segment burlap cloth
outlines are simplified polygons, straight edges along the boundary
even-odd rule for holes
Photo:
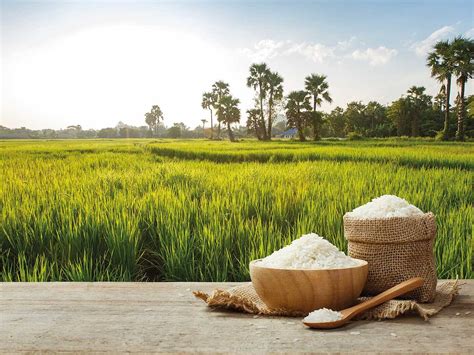
[[[367,296],[374,296],[408,279],[419,276],[425,280],[423,286],[406,294],[400,298],[413,299],[422,302],[433,302],[436,293],[437,279],[435,258],[433,250],[436,234],[436,224],[434,214],[430,212],[420,216],[379,218],[375,219],[361,219],[350,217],[346,214],[344,218],[344,234],[348,242],[348,255],[354,258],[365,260],[369,265],[369,271],[363,294]]]
[[[417,314],[426,320],[431,316],[435,315],[442,309],[450,304],[459,291],[460,287],[458,281],[445,281],[437,285],[434,301],[431,303],[419,303],[413,300],[392,300],[365,312],[356,318],[359,319],[378,320],[395,318],[406,313],[412,313]],[[282,310],[273,310],[268,308],[259,297],[251,282],[224,290],[216,289],[210,294],[199,291],[193,291],[194,295],[206,302],[209,307],[217,308],[229,309],[245,313],[274,316],[279,316],[302,317],[307,314]],[[358,303],[368,299],[367,297],[360,297]]]

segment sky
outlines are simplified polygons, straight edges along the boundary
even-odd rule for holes
[[[85,129],[113,127],[120,121],[136,126],[145,125],[144,114],[156,103],[162,108],[166,126],[181,121],[192,128],[202,124],[201,119],[209,119],[209,112],[201,108],[202,92],[209,91],[216,80],[229,82],[231,94],[241,100],[242,124],[246,124],[245,111],[253,106],[254,92],[245,85],[251,63],[264,62],[284,77],[284,93],[304,89],[304,77],[312,73],[326,74],[333,103],[323,105],[321,110],[328,111],[354,100],[366,102],[374,100],[387,104],[398,98],[412,85],[425,86],[431,96],[438,92],[439,84],[432,78],[426,64],[426,54],[436,41],[462,35],[474,38],[473,2],[456,0],[444,1],[217,1],[14,1],[0,0],[1,76],[0,125],[12,128],[24,126],[33,129],[51,128],[56,129],[79,124]],[[474,94],[472,79],[466,88],[467,94]]]

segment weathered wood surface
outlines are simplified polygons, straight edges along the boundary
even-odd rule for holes
[[[358,321],[340,329],[324,331],[306,329],[298,318],[262,317],[236,313],[209,310],[202,301],[194,298],[192,290],[210,291],[217,287],[224,288],[236,284],[208,283],[0,283],[0,352],[38,351],[155,352],[193,351],[210,352],[236,352],[240,351],[261,352],[298,352],[369,352],[454,352],[474,353],[473,326],[474,280],[467,280],[453,304],[427,322],[413,316],[378,322]]]

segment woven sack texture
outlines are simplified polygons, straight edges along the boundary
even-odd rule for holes
[[[369,263],[368,279],[362,295],[370,296],[377,294],[413,277],[422,277],[425,281],[423,286],[403,296],[407,299],[413,299],[419,302],[432,302],[435,296],[437,280],[435,259],[433,249],[436,233],[436,223],[434,214],[430,212],[420,216],[382,218],[372,219],[361,219],[344,216],[344,233],[348,243],[348,255],[354,258],[365,260]]]
[[[303,317],[307,314],[282,310],[269,309],[261,299],[260,299],[251,283],[245,283],[225,290],[217,289],[210,294],[200,291],[193,292],[196,297],[206,302],[208,306],[218,309],[228,309],[245,313],[275,316]],[[375,320],[390,319],[398,317],[406,313],[413,313],[418,315],[426,320],[431,316],[435,315],[451,303],[459,291],[459,285],[457,281],[447,281],[438,285],[433,303],[419,303],[413,300],[403,300],[399,299],[391,300],[365,312],[356,318],[358,319]],[[367,297],[360,297],[358,303],[368,299]]]

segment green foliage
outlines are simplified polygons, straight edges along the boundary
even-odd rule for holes
[[[283,78],[276,72],[272,72],[266,63],[253,63],[249,69],[249,76],[247,79],[247,87],[255,89],[255,99],[256,107],[252,111],[258,112],[258,122],[251,122],[251,130],[259,140],[270,140],[272,136],[272,124],[274,119],[276,106],[283,98]],[[267,114],[267,121],[265,121],[265,109]],[[252,120],[256,120],[256,117],[252,115]]]
[[[310,98],[307,91],[299,90],[301,91],[291,91],[287,98],[287,102],[285,107],[286,111],[286,116],[289,127],[297,128],[300,141],[305,141],[305,136],[304,131],[311,122],[312,117],[311,112]]]
[[[472,209],[473,192],[471,188],[474,165],[474,144],[468,143],[422,141],[403,139],[306,143],[279,141],[272,142],[176,141],[167,140],[27,141],[0,142],[0,278],[5,281],[175,280],[212,281],[248,281],[248,261],[269,254],[304,233],[315,232],[325,236],[343,250],[347,247],[343,235],[342,215],[346,212],[378,195],[389,193],[396,194],[437,215],[438,232],[435,249],[439,277],[472,278],[472,227],[474,220]]]
[[[145,121],[148,126],[149,126],[150,132],[153,132],[156,137],[159,124],[163,119],[163,113],[161,109],[158,105],[153,105],[150,111],[145,114]]]
[[[223,123],[227,126],[227,130],[229,137],[230,141],[234,141],[235,139],[231,128],[231,124],[240,122],[240,110],[238,106],[240,102],[239,99],[234,99],[230,94],[223,96],[220,100],[219,104],[219,108],[217,111],[217,115],[219,123]]]
[[[317,112],[317,107],[321,105],[323,101],[330,103],[333,101],[328,90],[329,86],[326,80],[328,78],[324,75],[312,74],[305,78],[305,88],[311,95],[313,99],[313,104],[312,108],[311,121],[313,132],[313,140],[319,140],[321,137],[322,113]]]

